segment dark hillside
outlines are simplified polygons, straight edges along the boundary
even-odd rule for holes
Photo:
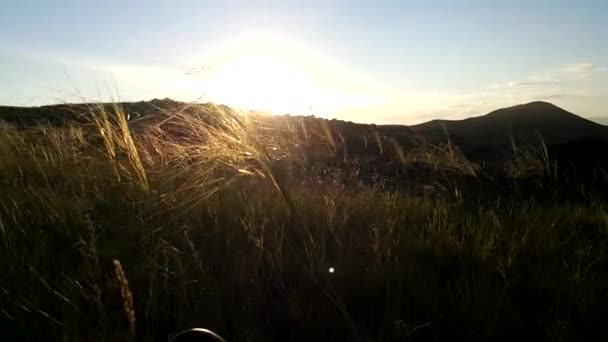
[[[409,127],[420,136],[435,142],[446,141],[448,137],[456,144],[460,146],[473,157],[494,155],[498,152],[507,152],[513,150],[513,145],[519,147],[529,145],[538,145],[542,141],[547,145],[563,144],[585,138],[608,138],[608,127],[596,123],[578,116],[549,103],[543,102],[534,102],[496,110],[486,115],[457,121],[443,120],[436,120]]]

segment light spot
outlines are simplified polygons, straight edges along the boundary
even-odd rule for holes
[[[330,274],[333,274],[335,272],[335,268],[334,267],[330,267],[328,271],[329,271]]]

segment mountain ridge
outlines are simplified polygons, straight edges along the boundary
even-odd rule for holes
[[[517,145],[535,144],[558,145],[586,138],[598,139],[608,139],[608,127],[577,115],[548,102],[534,101],[527,103],[497,109],[484,115],[458,120],[437,119],[414,125],[388,125],[358,124],[337,120],[327,120],[340,129],[349,125],[369,128],[403,143],[415,137],[431,143],[455,143],[467,151],[494,153],[507,151]],[[115,104],[84,104],[68,104],[33,107],[18,107],[0,106],[0,120],[26,127],[43,122],[54,124],[61,124],[69,120],[78,121],[83,119],[82,111],[98,105],[109,107]],[[119,103],[131,119],[135,119],[182,108],[190,104],[167,99]],[[209,104],[194,104],[202,110]],[[326,120],[319,118],[312,119]]]
[[[539,144],[554,145],[563,144],[586,138],[597,138],[608,139],[608,127],[594,122],[570,112],[548,102],[535,101],[528,103],[497,109],[485,115],[459,120],[433,120],[418,125],[408,126],[413,132],[434,142],[445,141],[450,141],[469,149],[484,150],[508,150],[523,144]]]

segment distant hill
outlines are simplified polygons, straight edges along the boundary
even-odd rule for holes
[[[89,115],[92,109],[102,106],[108,110],[112,110],[112,107],[118,105],[128,114],[130,119],[135,119],[158,113],[164,111],[170,111],[184,106],[184,103],[179,102],[168,99],[156,99],[149,101],[130,102],[114,103],[104,103],[100,104],[96,103],[60,104],[35,107],[0,106],[0,120],[4,121],[22,128],[38,125],[42,123],[53,125],[61,125],[71,122],[81,122],[90,119]]]
[[[436,120],[409,127],[414,133],[431,141],[436,142],[450,140],[464,149],[470,154],[483,155],[511,151],[513,143],[517,146],[528,145],[536,145],[542,140],[547,145],[553,145],[564,144],[586,138],[608,139],[608,127],[599,124],[576,115],[549,103],[540,101],[496,110],[486,115],[457,121],[447,120]]]
[[[480,193],[497,184],[485,180],[510,179],[513,165],[517,174],[532,175],[547,174],[541,166],[548,160],[564,184],[574,187],[584,184],[604,184],[608,189],[608,140],[608,127],[583,118],[547,102],[533,102],[496,110],[486,115],[462,120],[435,120],[414,126],[361,124],[346,121],[308,116],[274,116],[253,112],[254,120],[260,124],[260,138],[272,147],[273,141],[296,142],[288,147],[293,155],[302,156],[308,171],[323,174],[326,167],[342,170],[356,169],[359,180],[374,183],[379,179],[414,188],[421,184],[458,182],[469,187],[479,186]],[[6,124],[24,129],[42,124],[60,126],[69,123],[90,123],[91,113],[101,106],[109,110],[118,105],[127,117],[133,130],[143,132],[153,125],[163,125],[164,132],[179,138],[185,133],[178,124],[175,128],[167,118],[178,112],[214,123],[218,112],[235,113],[230,107],[212,104],[191,104],[165,99],[139,102],[91,104],[68,104],[37,107],[0,107],[0,128]],[[538,149],[541,138],[548,149]],[[343,177],[353,177],[346,172]]]
[[[518,147],[537,146],[541,139],[548,146],[559,146],[560,154],[572,154],[572,150],[578,150],[582,145],[575,142],[584,141],[586,146],[592,141],[602,146],[604,140],[608,141],[608,127],[586,119],[546,102],[533,102],[496,110],[486,115],[462,120],[435,120],[413,126],[360,124],[338,120],[328,120],[314,117],[284,116],[275,117],[263,116],[270,123],[278,124],[290,122],[296,125],[302,124],[318,132],[325,132],[326,127],[333,134],[332,139],[339,145],[344,145],[345,153],[361,157],[394,154],[389,152],[394,142],[407,149],[421,142],[433,144],[444,144],[449,141],[459,147],[469,159],[480,161],[485,160],[500,159],[513,151],[513,145]],[[61,125],[71,121],[86,122],[92,106],[97,108],[100,104],[63,104],[37,107],[14,107],[0,106],[0,120],[24,128],[43,123]],[[161,113],[171,113],[184,110],[195,113],[205,113],[211,104],[188,104],[167,99],[148,101],[118,103],[135,126],[147,125],[155,120],[145,120]],[[107,103],[101,105],[109,109],[116,104]],[[317,139],[324,139],[323,134]],[[228,107],[221,106],[228,111]]]

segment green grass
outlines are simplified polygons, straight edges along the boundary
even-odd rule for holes
[[[454,195],[426,195],[343,181],[343,174],[356,171],[328,168],[329,175],[318,172],[302,142],[314,129],[279,121],[276,126],[214,106],[198,117],[176,112],[145,127],[131,131],[118,106],[114,112],[92,109],[92,126],[22,130],[0,127],[0,327],[7,340],[119,341],[166,341],[169,334],[190,327],[205,327],[216,331],[231,341],[319,341],[536,340],[608,340],[605,312],[608,304],[608,211],[603,201],[509,200],[497,196],[480,207]],[[328,128],[320,127],[317,139],[327,145],[327,154],[338,153]],[[417,150],[415,158],[450,164],[451,150],[441,150],[439,160]],[[470,174],[474,169],[458,157],[457,169]],[[398,150],[401,162],[408,161],[407,151]]]

